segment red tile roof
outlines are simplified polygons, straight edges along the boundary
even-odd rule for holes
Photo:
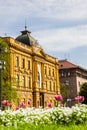
[[[66,60],[59,60],[58,65],[59,63],[59,69],[63,69],[72,68],[78,68],[78,66],[72,63],[65,59]]]

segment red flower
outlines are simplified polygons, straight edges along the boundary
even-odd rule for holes
[[[52,105],[52,102],[50,102],[49,104],[48,102],[48,107],[50,107],[51,109]]]
[[[77,102],[83,102],[84,100],[84,96],[78,96],[73,99]]]
[[[8,106],[8,100],[3,100],[2,103],[2,105],[7,106]]]
[[[77,97],[76,97],[73,99],[77,102],[79,102],[79,98]]]
[[[25,108],[25,103],[23,102],[21,102],[20,105],[22,108]]]
[[[80,100],[79,98],[80,102],[84,102],[84,96],[80,96],[80,98],[79,96]]]
[[[28,105],[32,105],[32,101],[30,100],[28,100]]]
[[[12,106],[12,103],[10,103],[8,101],[7,107],[8,105],[11,109]]]
[[[19,107],[16,107],[16,110],[19,110]]]
[[[62,95],[55,95],[54,98],[58,101],[59,101],[63,100]]]

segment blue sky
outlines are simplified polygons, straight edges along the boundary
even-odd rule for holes
[[[37,39],[40,45],[41,45],[45,52],[51,55],[56,57],[60,60],[65,58],[78,65],[87,69],[87,0],[13,0],[0,0],[0,36],[10,36],[15,38],[16,37],[20,34],[20,31],[24,29],[26,19],[27,29],[32,32],[31,35]]]

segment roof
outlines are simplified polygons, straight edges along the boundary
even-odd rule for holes
[[[18,36],[15,40],[16,40],[30,46],[35,45],[35,46],[39,46],[40,48],[40,46],[35,38],[30,35],[31,32],[26,29],[23,31],[21,31],[22,34]]]
[[[77,69],[78,68],[87,72],[87,70],[75,64],[74,64],[66,59],[64,60],[59,60],[58,65],[59,63],[59,69]]]
[[[67,59],[64,60],[59,60],[58,65],[59,63],[59,69],[63,69],[72,68],[76,68],[78,66],[68,61],[67,60]]]

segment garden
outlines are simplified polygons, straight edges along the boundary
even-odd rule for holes
[[[38,108],[30,107],[24,108],[23,105],[25,104],[22,104],[22,107],[18,108],[15,109],[17,110],[13,110],[12,111],[11,106],[7,109],[3,111],[0,111],[0,129],[3,130],[50,130],[77,130],[81,129],[82,130],[86,130],[87,128],[87,105],[83,104],[82,103],[83,99],[84,101],[84,97],[80,96],[81,97],[75,97],[76,104],[70,108],[70,107],[63,106],[58,104],[58,102],[55,103],[57,103],[55,107],[54,106],[53,108],[51,103],[49,103],[47,108]],[[56,101],[62,100],[62,97],[58,95],[55,96]],[[5,106],[7,102],[5,101],[3,102]]]

